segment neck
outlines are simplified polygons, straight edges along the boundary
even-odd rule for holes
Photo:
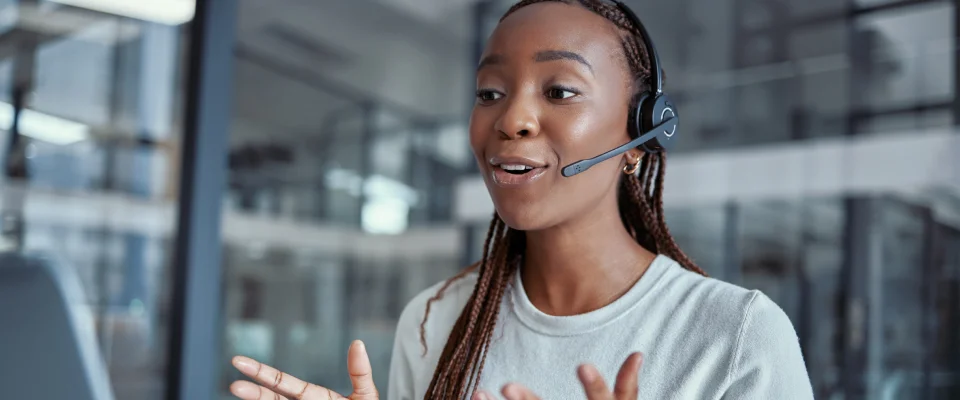
[[[526,232],[526,248],[522,273],[524,289],[532,303],[542,312],[553,315],[577,315],[598,309],[611,303],[629,290],[639,279],[656,256],[638,244],[622,225],[615,195],[611,204],[603,204],[580,218],[549,229]]]

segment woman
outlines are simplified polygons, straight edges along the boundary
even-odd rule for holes
[[[628,142],[628,107],[638,94],[650,90],[651,62],[641,31],[620,7],[596,0],[524,0],[508,11],[491,37],[478,70],[477,101],[470,122],[471,144],[496,208],[481,262],[450,280],[420,293],[404,310],[399,321],[387,393],[387,399],[493,399],[498,391],[507,399],[683,399],[811,399],[812,392],[795,332],[784,312],[765,295],[708,278],[675,244],[665,225],[662,199],[666,155],[634,149],[566,178],[560,168]],[[275,392],[296,399],[340,398],[334,392],[300,381],[247,358],[237,357],[234,365],[265,386],[236,381],[232,392],[244,399],[273,398]],[[354,399],[378,398],[362,343],[355,343],[348,353],[348,368],[354,383]]]

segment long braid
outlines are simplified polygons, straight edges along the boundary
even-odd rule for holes
[[[428,301],[424,318],[420,328],[421,342],[426,354],[425,324],[432,303],[442,298],[442,294],[455,281],[477,270],[478,278],[473,292],[451,330],[440,356],[430,384],[425,395],[425,399],[462,399],[476,390],[479,385],[489,347],[495,331],[503,298],[512,278],[521,264],[525,245],[525,233],[511,229],[494,213],[485,241],[481,261],[445,282],[437,294]],[[665,171],[665,154],[657,153],[644,156],[637,174],[623,176],[618,189],[618,199],[621,218],[627,230],[641,246],[655,253],[668,255],[687,269],[705,275],[679,248],[667,230],[663,208],[663,183]],[[647,82],[651,74],[649,54],[640,36],[640,31],[617,7],[599,0],[523,0],[511,7],[503,18],[528,5],[544,2],[559,2],[579,5],[609,20],[620,30],[625,60],[632,76],[639,79],[630,83],[635,93],[649,89]]]
[[[491,221],[483,247],[483,251],[482,260],[478,263],[465,269],[453,277],[447,280],[438,291],[438,292],[427,301],[424,318],[420,325],[420,334],[421,344],[423,348],[423,355],[425,356],[427,351],[426,336],[425,328],[432,304],[436,301],[441,299],[443,294],[452,283],[474,271],[482,265],[487,263],[487,256],[491,244],[491,240],[495,232],[495,229],[500,221],[498,217],[495,213]]]
[[[660,153],[658,159],[658,170],[656,184],[654,191],[654,199],[656,203],[658,229],[662,234],[663,241],[665,248],[663,249],[668,255],[686,268],[705,276],[707,275],[704,271],[691,260],[679,247],[670,233],[665,220],[665,215],[663,207],[663,191],[666,161],[666,153]]]
[[[653,170],[652,162],[648,162],[640,167],[639,176],[628,176],[623,178],[625,184],[629,188],[628,192],[631,193],[631,198],[626,200],[639,210],[641,226],[636,228],[647,233],[651,238],[651,246],[647,248],[650,252],[659,253],[662,246],[662,234],[656,221],[656,217],[655,212],[652,208],[653,203],[650,197],[648,189],[651,181],[650,176]],[[646,162],[657,154],[649,154],[644,159]],[[636,218],[632,223],[637,223]]]
[[[486,295],[492,279],[492,274],[496,273],[496,266],[499,265],[499,257],[496,257],[481,265],[478,280],[477,289],[473,295],[476,300],[471,302],[470,312],[470,316],[465,327],[465,333],[468,337],[472,333],[476,325],[478,315],[482,306],[482,302]],[[467,341],[461,341],[457,346],[453,354],[453,358],[461,358],[468,344]],[[505,226],[501,220],[495,227],[494,238],[498,239]],[[499,239],[494,241],[499,244]]]
[[[499,246],[500,241],[498,235],[505,225],[496,213],[494,213],[484,246],[484,252],[482,260],[476,267],[479,271],[479,275],[474,293],[464,310],[472,309],[473,304],[479,299],[476,295],[482,286],[490,286],[485,275],[489,275],[491,260],[490,254]],[[468,269],[447,280],[437,294],[427,301],[424,319],[421,325],[421,342],[426,353],[425,323],[428,317],[431,303],[440,299],[445,290],[455,281],[465,276],[472,271]],[[465,311],[460,316],[451,331],[450,338],[464,338],[469,316]],[[452,358],[457,349],[448,345],[444,349],[440,357],[441,363]],[[428,394],[432,392],[435,386],[433,382],[437,382],[445,370],[437,367],[434,374]],[[448,343],[458,343],[462,340],[454,340],[448,339]]]
[[[469,316],[466,320],[464,330],[461,337],[471,339],[465,340],[459,340],[451,357],[456,365],[462,365],[468,354],[468,347],[474,347],[475,343],[472,334],[476,326],[488,292],[497,269],[502,269],[501,266],[505,251],[501,238],[505,230],[508,229],[501,220],[495,227],[493,251],[493,256],[487,263],[482,266],[476,289],[469,303]],[[463,370],[453,372],[458,373]],[[467,308],[463,309],[466,313]]]
[[[438,366],[443,365],[458,366],[454,368],[437,368],[426,396],[431,399],[463,398],[467,388],[466,381],[473,377],[477,361],[467,362],[477,358],[477,354],[484,352],[488,340],[484,340],[495,324],[495,320],[490,321],[489,315],[498,311],[503,294],[505,266],[508,257],[509,237],[517,235],[508,229],[499,217],[495,215],[488,237],[492,240],[481,264],[478,280],[473,293],[453,328],[438,362]]]
[[[479,312],[471,316],[479,323],[477,333],[469,342],[471,350],[475,350],[478,346],[483,347],[484,338],[490,326],[488,319],[495,309],[499,308],[499,303],[493,304],[492,299],[497,298],[497,292],[500,288],[500,284],[506,268],[502,267],[508,258],[508,246],[499,246],[493,259],[493,265],[499,266],[490,272],[491,295],[482,297],[479,302],[481,307],[477,308]],[[475,359],[480,351],[463,351],[455,359],[455,365],[477,366]],[[467,369],[462,369],[457,372],[456,380],[471,379],[475,371]],[[466,394],[467,386],[456,388],[455,394],[456,398],[462,398]],[[507,227],[505,237],[501,237],[501,242],[508,242],[513,231]]]
[[[523,232],[510,230],[505,240],[509,244],[504,261],[506,267],[497,269],[501,272],[497,275],[495,288],[491,297],[497,302],[491,302],[492,312],[486,313],[481,325],[490,328],[484,330],[479,340],[483,352],[475,352],[469,361],[469,365],[479,365],[475,374],[471,374],[470,379],[466,387],[471,392],[475,391],[479,383],[486,360],[485,353],[492,339],[501,308],[501,300],[511,279],[519,267],[525,245],[523,244],[524,236]],[[458,393],[458,399],[463,393]]]

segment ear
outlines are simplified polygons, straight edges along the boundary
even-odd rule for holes
[[[631,149],[624,153],[624,160],[626,164],[631,165],[637,164],[641,161],[643,156],[643,152],[637,149]]]

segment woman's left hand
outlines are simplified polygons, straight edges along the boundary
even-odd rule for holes
[[[642,361],[642,353],[633,353],[626,360],[618,373],[615,385],[612,393],[597,369],[591,365],[581,365],[578,369],[578,376],[585,390],[588,400],[636,400],[638,396],[638,377]],[[522,385],[512,383],[505,386],[502,391],[507,400],[540,400],[540,398]],[[473,400],[494,400],[489,394],[479,391],[474,395]]]

